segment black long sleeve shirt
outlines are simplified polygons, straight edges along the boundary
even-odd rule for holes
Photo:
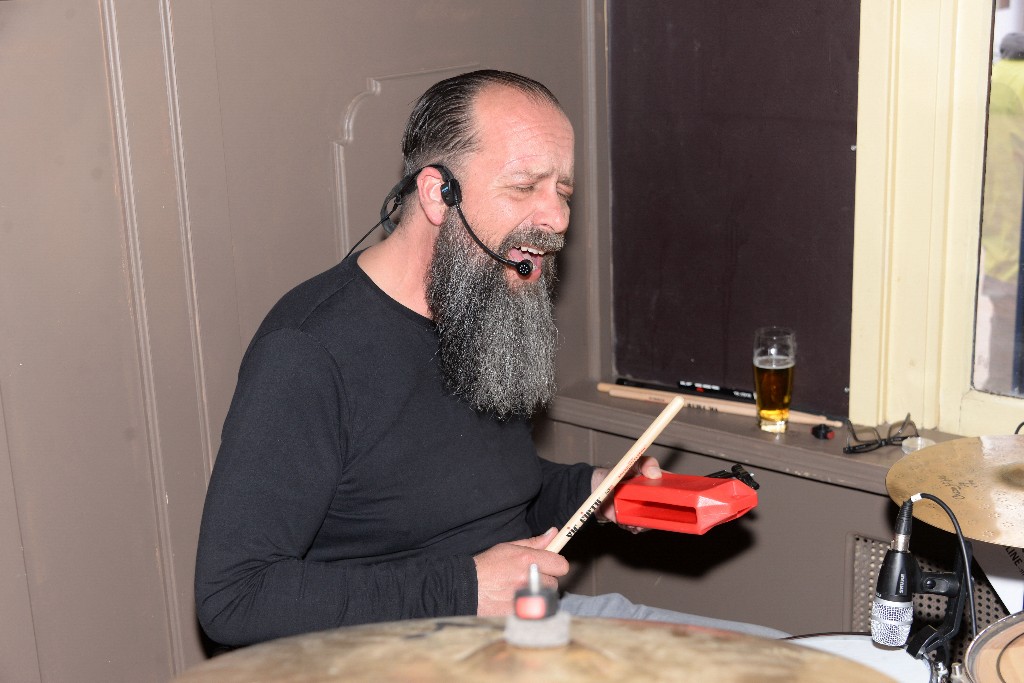
[[[204,508],[196,567],[196,595],[199,620],[211,638],[226,645],[242,645],[292,634],[361,623],[476,613],[477,585],[473,556],[498,543],[530,537],[565,522],[590,492],[591,466],[554,464],[537,456],[527,420],[501,420],[475,411],[443,389],[435,359],[438,343],[434,323],[390,299],[358,268],[353,257],[289,292],[266,317],[244,356]]]

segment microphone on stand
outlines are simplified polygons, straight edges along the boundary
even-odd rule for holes
[[[884,558],[879,573],[871,611],[871,630],[873,643],[891,647],[906,647],[906,652],[916,659],[922,658],[937,651],[934,662],[948,670],[951,658],[950,642],[959,630],[963,612],[969,601],[974,624],[973,590],[970,569],[973,554],[971,544],[965,540],[952,510],[933,494],[919,493],[913,495],[901,507],[897,517],[894,540]],[[955,559],[953,573],[921,572],[918,564],[909,549],[913,502],[926,498],[939,505],[948,513],[961,548]],[[925,625],[910,636],[913,617],[913,596],[916,592],[947,597],[946,613],[939,626]]]
[[[920,573],[918,563],[909,551],[913,503],[908,499],[901,507],[896,520],[894,540],[885,555],[878,576],[874,598],[872,602],[870,623],[872,640],[881,645],[892,647],[902,647],[907,643],[913,619],[913,595]]]

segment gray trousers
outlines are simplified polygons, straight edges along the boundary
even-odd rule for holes
[[[733,631],[755,636],[774,639],[790,637],[788,633],[775,629],[758,625],[705,617],[642,605],[634,604],[622,595],[617,593],[589,596],[566,593],[561,597],[560,608],[573,616],[586,617],[597,617],[656,621]]]

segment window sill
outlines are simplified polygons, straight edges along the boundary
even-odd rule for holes
[[[655,441],[660,445],[742,464],[753,471],[763,469],[875,494],[886,495],[885,478],[889,468],[904,455],[898,447],[887,447],[861,455],[846,455],[841,451],[845,441],[844,430],[837,429],[832,440],[815,439],[809,425],[790,425],[786,434],[776,436],[759,430],[750,418],[685,407]],[[640,436],[665,406],[659,404],[612,397],[599,391],[593,385],[577,384],[560,392],[547,411],[547,416],[551,421],[634,439]],[[938,442],[954,439],[954,435],[924,429],[921,435]]]

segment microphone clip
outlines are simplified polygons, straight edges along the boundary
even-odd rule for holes
[[[706,475],[709,478],[733,478],[737,479],[751,488],[755,490],[759,489],[760,484],[754,480],[753,474],[749,473],[741,464],[734,464],[729,471],[722,470]]]
[[[933,652],[941,650],[941,659],[948,669],[951,657],[950,641],[958,634],[967,598],[970,593],[968,575],[970,567],[964,565],[964,559],[960,553],[956,553],[953,573],[937,573],[921,572],[915,580],[914,593],[939,595],[947,597],[946,611],[943,620],[938,626],[926,625],[911,635],[907,644],[906,651],[915,658],[921,659]],[[964,541],[968,563],[973,557],[973,550],[970,541]]]

